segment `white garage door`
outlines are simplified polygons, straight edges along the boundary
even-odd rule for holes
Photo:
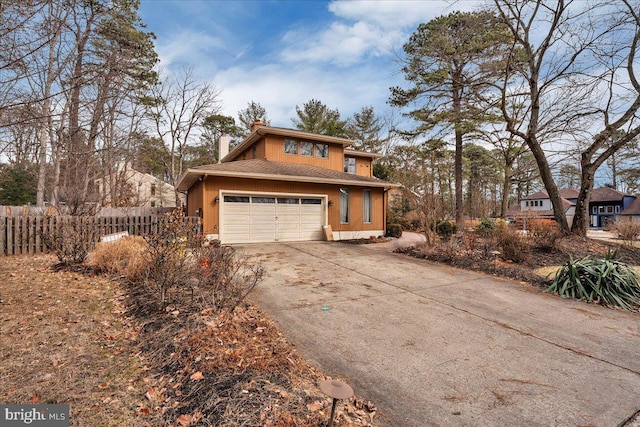
[[[226,243],[242,243],[323,240],[324,214],[325,210],[323,198],[317,197],[298,197],[270,195],[230,195],[223,195],[221,210],[222,214],[220,227],[221,231],[221,242]]]

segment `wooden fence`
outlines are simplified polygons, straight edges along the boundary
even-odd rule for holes
[[[91,239],[95,243],[99,241],[102,236],[115,233],[126,232],[130,235],[144,236],[161,231],[167,220],[165,216],[151,215],[145,216],[104,217],[92,216],[36,216],[0,217],[0,255],[35,254],[35,253],[49,252],[43,240],[43,235],[59,233],[64,226],[69,226],[84,230],[83,235]],[[199,218],[186,216],[184,220],[196,226]]]

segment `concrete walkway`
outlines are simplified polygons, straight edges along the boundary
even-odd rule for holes
[[[391,426],[617,426],[629,419],[640,409],[640,315],[562,299],[514,282],[434,264],[362,245],[321,242],[249,245],[240,249],[262,260],[268,275],[251,299],[275,318],[283,331],[305,357],[330,375],[346,379],[361,397],[373,400],[386,415],[386,423]]]

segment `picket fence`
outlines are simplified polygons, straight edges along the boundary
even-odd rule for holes
[[[130,235],[144,236],[161,231],[168,218],[158,215],[105,217],[95,216],[36,216],[0,217],[0,255],[11,255],[45,253],[49,251],[41,237],[46,234],[52,234],[60,231],[65,225],[69,226],[80,227],[85,231],[83,235],[90,237],[94,243],[98,242],[103,236],[116,233],[126,232]],[[196,226],[198,222],[198,217],[185,217],[184,220]]]

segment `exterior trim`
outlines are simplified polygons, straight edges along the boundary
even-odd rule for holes
[[[335,240],[346,240],[368,238],[371,236],[383,236],[386,232],[383,230],[364,230],[360,231],[332,231],[334,241]]]
[[[306,176],[278,175],[259,173],[236,172],[226,171],[206,171],[189,168],[183,175],[179,182],[178,188],[181,192],[187,190],[196,179],[195,176],[201,176],[205,177],[214,176],[271,180],[276,181],[283,181],[304,182],[322,184],[331,184],[363,187],[388,188],[400,187],[402,185],[392,183],[384,182],[349,180],[310,177]],[[193,180],[186,179],[190,173],[194,176]]]

